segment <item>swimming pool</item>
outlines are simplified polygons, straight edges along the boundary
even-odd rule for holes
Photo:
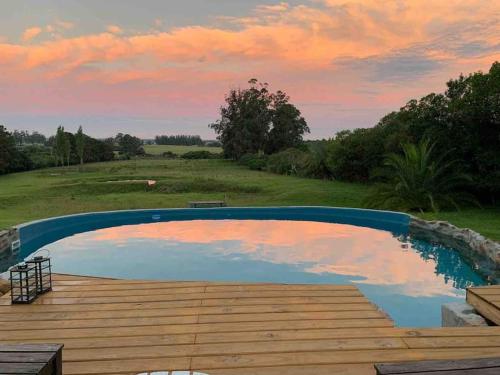
[[[31,252],[42,243],[49,249],[56,272],[86,275],[136,279],[230,281],[256,282],[354,284],[370,299],[390,315],[398,326],[441,326],[440,308],[443,303],[463,301],[466,286],[485,284],[485,280],[452,249],[408,237],[405,217],[390,213],[361,212],[364,221],[359,219],[356,211],[340,211],[340,217],[333,212],[309,208],[284,209],[255,209],[244,212],[225,209],[177,211],[166,216],[164,212],[147,212],[147,222],[133,215],[124,221],[108,220],[103,221],[93,217],[65,218],[65,226],[52,222],[40,237],[41,229],[25,233],[21,255]]]

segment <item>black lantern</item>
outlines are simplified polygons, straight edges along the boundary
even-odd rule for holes
[[[51,269],[50,257],[36,256],[35,257],[25,262],[27,264],[35,267],[36,273],[36,280],[37,294],[43,294],[51,290],[52,290]]]
[[[11,300],[13,304],[28,304],[34,301],[37,296],[37,287],[36,266],[25,264],[20,264],[10,269],[11,293]]]

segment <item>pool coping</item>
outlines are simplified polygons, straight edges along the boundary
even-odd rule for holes
[[[272,206],[246,207],[182,208],[161,208],[103,211],[80,213],[53,217],[26,222],[13,227],[19,240],[24,244],[32,242],[42,247],[49,243],[73,234],[115,226],[180,220],[227,219],[259,219],[296,220],[330,222],[354,225],[399,233],[403,235],[408,234],[417,238],[454,248],[478,269],[485,270],[484,274],[494,282],[500,282],[500,243],[486,238],[478,233],[466,228],[459,228],[445,221],[428,221],[403,212],[344,207],[316,206]],[[82,230],[78,230],[82,223],[89,226]],[[66,230],[63,236],[58,236],[57,231]],[[48,234],[49,241],[39,241]],[[128,217],[128,220],[119,220],[120,216]],[[107,226],[107,221],[113,222]]]

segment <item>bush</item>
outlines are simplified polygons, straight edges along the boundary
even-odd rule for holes
[[[248,167],[249,169],[254,170],[262,170],[266,169],[268,160],[268,156],[267,156],[263,154],[245,154],[240,158],[239,162],[240,164]]]
[[[211,159],[219,157],[217,154],[214,154],[208,151],[202,150],[204,151],[192,151],[185,153],[180,157],[183,159]]]
[[[472,181],[469,176],[458,171],[458,160],[448,160],[449,152],[435,155],[434,144],[430,144],[428,140],[424,140],[416,144],[403,144],[403,154],[391,154],[387,156],[384,163],[386,167],[385,174],[386,182],[378,185],[370,196],[365,201],[367,207],[411,211],[437,211],[443,208],[459,208],[459,203],[464,202],[470,203],[475,201],[464,191],[464,187]]]
[[[316,141],[310,143],[306,153],[303,165],[301,175],[307,177],[323,179],[330,179],[332,175],[327,163],[327,158],[328,154],[327,149],[328,143],[325,141]]]
[[[171,151],[167,151],[162,153],[162,157],[169,159],[175,159],[177,158],[177,154],[176,154]]]
[[[284,151],[270,155],[268,161],[267,166],[267,170],[274,173],[289,175],[303,175],[304,168],[306,163],[307,153],[300,150],[293,148],[291,148]]]
[[[31,160],[31,165],[29,169],[39,169],[44,168],[51,167],[55,166],[55,159],[51,152],[51,148],[49,147],[38,145],[31,145],[22,147],[22,153],[26,155],[29,160]]]

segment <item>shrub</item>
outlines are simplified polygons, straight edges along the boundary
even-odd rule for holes
[[[169,159],[175,159],[177,158],[177,154],[173,153],[175,152],[169,151],[167,151],[162,153],[162,157]]]
[[[214,154],[208,151],[202,150],[204,151],[192,151],[185,153],[181,156],[181,158],[186,159],[209,159],[216,158],[219,156],[216,154]]]
[[[402,210],[437,211],[441,208],[453,207],[459,209],[459,203],[464,201],[473,202],[472,197],[463,192],[464,186],[472,180],[468,175],[458,172],[456,166],[457,160],[446,160],[450,152],[434,156],[434,145],[430,144],[427,139],[416,144],[403,144],[403,155],[397,154],[389,154],[385,160],[386,169],[384,175],[386,182],[378,185],[365,202],[369,207]]]
[[[267,170],[274,173],[289,175],[302,175],[307,157],[307,153],[300,150],[293,148],[291,148],[284,151],[270,155],[268,161],[267,166]]]
[[[328,154],[327,149],[327,145],[328,145],[326,141],[317,141],[310,144],[306,154],[303,161],[301,175],[307,177],[325,179],[330,179],[332,175],[327,163],[327,158]]]
[[[267,156],[263,154],[245,154],[240,158],[239,163],[247,167],[252,170],[262,170],[266,169],[267,164],[268,160],[268,156]]]

